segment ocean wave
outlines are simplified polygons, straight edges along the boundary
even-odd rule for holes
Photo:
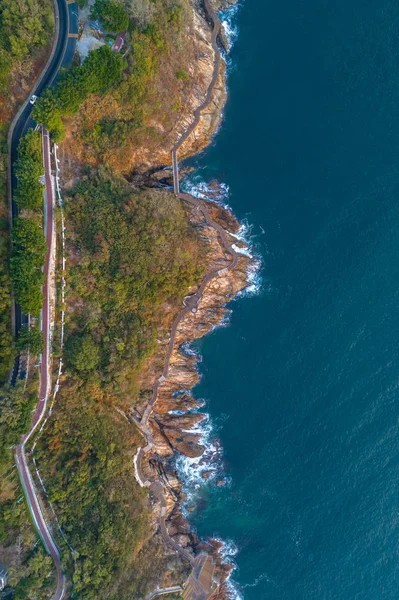
[[[256,257],[248,267],[247,272],[247,278],[248,286],[243,291],[238,294],[239,297],[248,296],[258,295],[263,288],[263,280],[261,274],[261,270],[262,262],[260,258]]]
[[[251,588],[257,587],[259,583],[265,580],[268,582],[272,581],[271,580],[267,573],[264,573],[259,576],[252,582],[247,584],[242,585],[242,589]]]
[[[199,489],[211,481],[213,481],[223,472],[222,450],[220,442],[215,438],[213,425],[210,416],[206,413],[206,420],[196,424],[189,432],[199,434],[200,436],[199,441],[205,448],[204,453],[199,457],[192,458],[181,455],[177,456],[176,465],[179,476],[183,484],[184,493],[188,496],[183,508],[184,513],[196,497]],[[203,477],[206,473],[206,478]]]
[[[186,176],[185,176],[181,183],[181,189],[185,192],[197,198],[215,202],[224,208],[232,212],[232,209],[225,201],[229,194],[229,186],[221,181],[221,183],[217,182],[209,183],[203,180],[199,174],[191,174]]]
[[[231,600],[244,600],[244,596],[240,593],[238,586],[233,580],[229,578],[226,582],[227,594],[228,599]]]
[[[244,600],[243,590],[249,588],[254,588],[258,586],[261,582],[266,580],[269,583],[274,583],[270,578],[267,573],[263,573],[254,580],[253,582],[239,586],[234,580],[235,579],[229,578],[226,582],[227,594],[228,600]],[[234,570],[236,568],[235,564],[230,562]],[[228,555],[225,562],[229,562]]]
[[[232,248],[238,253],[248,257],[248,258],[252,258],[253,256],[251,252],[248,247],[242,247],[235,245],[237,244],[232,244]]]
[[[191,342],[187,341],[181,344],[179,349],[182,354],[191,357],[195,357],[197,360],[197,362],[201,362],[202,360],[201,354],[194,348]]]
[[[185,512],[188,506],[194,501],[202,487],[216,482],[219,478],[223,480],[223,485],[228,485],[232,482],[224,473],[222,448],[216,434],[218,428],[208,415],[205,420],[197,424],[190,432],[200,434],[200,443],[206,448],[202,457],[194,458],[178,456],[176,465],[187,499],[183,508]],[[260,270],[262,262],[257,253],[254,242],[253,227],[248,221],[244,219],[236,233],[228,233],[245,247],[233,243],[234,250],[251,258],[247,271],[248,287],[236,296],[257,294],[261,290],[262,281]],[[195,197],[217,203],[227,210],[233,211],[226,201],[229,196],[229,186],[224,183],[208,183],[197,173],[185,177],[181,186],[184,191]],[[186,342],[179,347],[183,354],[195,357],[199,363],[202,359],[194,344]],[[226,327],[230,324],[231,310],[227,309],[222,320],[213,327],[209,333],[216,329]],[[202,475],[206,474],[206,478]]]
[[[239,253],[240,253],[252,259],[247,268],[247,281],[249,285],[241,292],[236,297],[251,296],[261,293],[263,281],[261,274],[262,262],[262,258],[256,247],[256,236],[253,230],[253,226],[249,223],[247,219],[244,219],[240,225],[240,227],[237,233],[233,233],[229,232],[229,235],[235,238],[239,241],[245,244],[245,247],[240,247],[233,243],[233,248]]]
[[[243,247],[233,243],[233,247],[236,252],[246,256],[251,259],[247,269],[247,280],[248,284],[247,288],[238,294],[237,297],[250,296],[257,295],[262,291],[263,281],[261,274],[262,264],[262,258],[256,247],[256,239],[258,236],[254,234],[254,228],[245,218],[240,224],[239,230],[235,233],[229,232],[229,235],[246,245]],[[184,179],[181,186],[184,191],[195,197],[216,203],[233,213],[231,206],[227,202],[230,191],[229,186],[225,183],[206,182],[198,173],[187,175]],[[229,324],[229,320],[224,321],[215,327],[222,327]]]
[[[238,553],[238,548],[233,540],[225,540],[218,538],[214,538],[220,545],[221,543],[221,548],[219,549],[219,553],[222,557],[223,561],[234,566],[235,566],[233,559]]]
[[[238,19],[237,19],[240,8],[240,4],[235,4],[222,11],[219,12],[219,17],[222,23],[226,37],[228,41],[230,50],[234,44],[238,37],[239,33]]]
[[[234,559],[234,557],[238,554],[239,550],[237,546],[234,541],[230,540],[224,540],[220,538],[215,538],[221,545],[218,551],[221,557],[223,563],[230,565],[232,568],[232,573],[237,569],[237,565]],[[225,583],[228,600],[244,600],[244,598],[237,583],[232,579],[230,574],[228,578]]]

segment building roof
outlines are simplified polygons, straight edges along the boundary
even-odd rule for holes
[[[115,41],[112,46],[112,50],[117,51],[119,51],[122,47],[124,44],[125,40],[126,32],[119,32],[117,36]]]

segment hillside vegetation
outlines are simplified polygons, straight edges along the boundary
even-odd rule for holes
[[[12,71],[20,67],[23,60],[30,56],[36,49],[45,46],[49,41],[53,26],[53,16],[51,8],[51,3],[46,0],[2,0],[0,4],[0,93],[7,92]]]
[[[11,331],[11,288],[9,270],[9,243],[7,187],[7,173],[8,157],[7,136],[9,123],[17,104],[25,99],[49,51],[50,38],[54,28],[54,23],[51,0],[1,0],[0,5],[0,291],[0,384],[6,380],[12,362],[13,354]]]
[[[61,117],[77,113],[83,102],[92,94],[104,94],[113,86],[117,84],[121,76],[121,70],[126,66],[126,62],[121,55],[113,51],[106,45],[91,51],[83,64],[62,73],[56,86],[46,89],[35,105],[31,115],[39,123],[43,124],[50,132],[53,139],[59,142],[64,136],[64,127]]]
[[[32,413],[37,401],[37,378],[26,391],[22,382],[16,389],[6,386],[1,390],[0,416],[0,564],[6,565],[9,579],[9,584],[14,590],[13,596],[7,596],[17,600],[36,598],[45,599],[52,598],[55,582],[52,559],[47,556],[38,536],[30,521],[28,509],[23,498],[23,493],[15,466],[15,459],[13,453],[13,446],[18,443],[21,434],[29,429]]]
[[[125,30],[125,44],[122,50],[123,60],[117,65],[118,53],[111,53],[108,46],[93,51],[82,65],[74,68],[60,79],[59,89],[46,93],[47,99],[39,100],[35,109],[35,118],[49,127],[55,137],[61,138],[63,128],[60,124],[60,118],[68,117],[68,131],[66,147],[72,155],[93,166],[106,164],[121,172],[126,172],[132,166],[133,154],[145,144],[146,153],[168,140],[172,130],[179,123],[189,95],[200,82],[190,74],[196,62],[195,36],[192,32],[193,24],[193,10],[190,0],[128,0],[121,2],[114,0],[96,0],[91,14],[102,22],[105,29],[115,33]],[[99,67],[108,50],[115,63],[115,77],[110,77],[109,85],[90,85],[96,80]],[[100,60],[89,69],[86,63],[93,62],[96,55]],[[90,73],[90,78],[80,77],[85,69]],[[80,100],[72,106],[69,97]],[[168,144],[168,154],[172,143],[173,135]]]
[[[117,411],[133,404],[138,392],[136,375],[143,362],[156,348],[156,338],[178,309],[190,286],[197,283],[202,273],[203,250],[180,202],[169,191],[132,189],[124,180],[103,169],[92,173],[72,190],[65,202],[69,236],[68,281],[69,286],[66,355],[67,380],[62,386],[51,421],[39,441],[36,456],[58,517],[70,544],[78,554],[73,576],[75,597],[80,599],[125,598],[139,597],[161,574],[165,566],[153,569],[159,559],[153,556],[149,564],[148,545],[152,533],[148,525],[148,511],[144,493],[134,479],[132,457],[142,440],[138,430]]]
[[[66,207],[71,253],[68,281],[70,290],[66,351],[69,368],[78,376],[110,398],[123,397],[128,390],[132,401],[134,373],[154,348],[164,304],[168,303],[169,307],[178,305],[189,287],[197,282],[202,273],[201,254],[198,242],[180,202],[168,191],[148,189],[134,190],[121,178],[101,169],[79,183],[67,200]]]

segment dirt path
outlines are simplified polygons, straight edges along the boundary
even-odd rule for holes
[[[164,484],[159,480],[150,480],[145,477],[142,470],[142,462],[146,454],[152,450],[153,442],[148,422],[158,398],[159,388],[168,375],[171,356],[175,345],[178,327],[189,312],[196,312],[206,286],[214,279],[221,275],[221,270],[215,270],[206,274],[196,293],[187,300],[185,306],[179,313],[173,321],[162,374],[155,382],[152,391],[152,396],[145,410],[141,420],[137,425],[147,441],[145,448],[139,448],[134,459],[135,475],[138,482],[142,487],[148,487],[161,504],[160,528],[163,539],[168,546],[179,553],[184,559],[189,561],[193,568],[196,580],[199,574],[197,570],[198,560],[191,555],[186,549],[176,543],[168,534],[165,521],[166,506]],[[179,192],[179,175],[177,155],[178,150],[196,128],[200,120],[202,111],[206,109],[212,99],[214,88],[218,79],[220,70],[221,56],[217,41],[221,26],[221,21],[214,11],[209,0],[204,0],[206,11],[213,24],[212,37],[212,44],[215,54],[215,59],[213,75],[205,98],[201,105],[194,111],[194,120],[172,148],[172,160],[174,192],[177,197],[186,202],[201,213],[207,225],[216,231],[221,244],[231,257],[231,262],[223,271],[230,271],[238,265],[238,255],[229,241],[224,230],[219,224],[212,220],[204,202],[188,194]],[[204,592],[204,598],[210,596]]]

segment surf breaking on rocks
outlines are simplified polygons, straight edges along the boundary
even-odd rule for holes
[[[214,421],[209,413],[204,413],[202,409],[201,414],[205,414],[205,419],[197,423],[189,432],[200,436],[199,442],[205,449],[202,455],[198,457],[188,457],[181,454],[176,457],[176,469],[183,486],[183,491],[186,498],[181,509],[187,519],[201,501],[207,486],[229,487],[233,485],[233,481],[226,471],[224,464],[222,443],[218,434],[223,426],[223,419],[219,419],[219,423]],[[235,233],[228,233],[238,241],[233,246],[235,251],[249,259],[247,264],[245,288],[236,294],[234,299],[244,296],[259,294],[262,288],[261,267],[262,263],[261,258],[257,253],[252,228],[248,221],[244,221]],[[191,174],[185,177],[182,188],[188,193],[195,197],[216,203],[232,213],[231,208],[228,203],[229,193],[229,188],[226,184],[213,182],[207,183],[197,174]],[[233,557],[237,554],[238,550],[233,541],[222,540],[216,536],[215,540],[220,544],[219,553],[223,562],[231,566],[233,572],[236,567]],[[201,379],[200,366],[202,358],[195,343],[185,342],[180,346],[180,353],[195,358],[195,365]],[[242,600],[242,596],[233,580],[229,578],[226,591],[228,596],[231,600]],[[210,329],[209,333],[221,327],[227,327],[230,323],[230,316],[232,311],[228,309],[222,319]],[[195,398],[198,406],[186,413],[194,414],[207,404],[207,400]],[[188,393],[194,397],[193,391],[182,390],[182,393]]]

